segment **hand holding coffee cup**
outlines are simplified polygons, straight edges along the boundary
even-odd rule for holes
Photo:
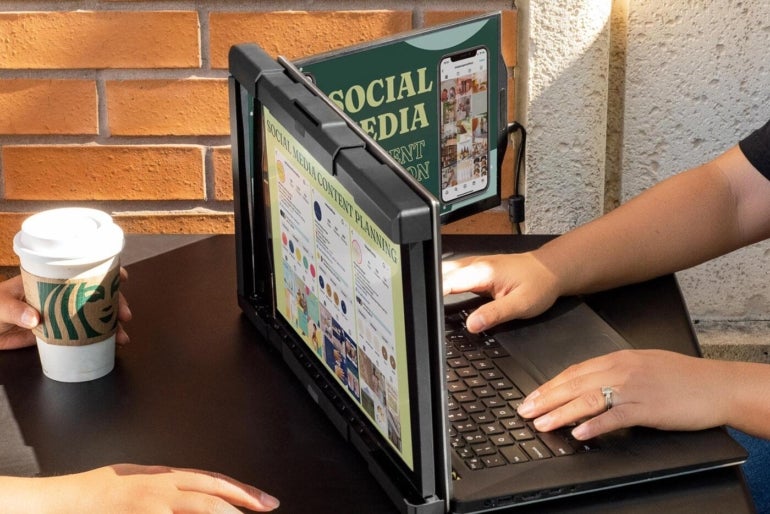
[[[26,301],[41,313],[41,323],[34,330],[43,370],[46,376],[58,381],[77,382],[96,379],[109,373],[114,368],[115,338],[118,327],[118,307],[120,275],[119,256],[124,244],[123,232],[105,212],[84,208],[61,208],[38,213],[26,219],[14,239],[14,250],[20,258]]]

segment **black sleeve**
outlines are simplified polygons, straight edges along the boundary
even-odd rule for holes
[[[770,180],[770,121],[761,128],[756,130],[744,139],[739,142],[740,149],[752,165],[766,177]]]

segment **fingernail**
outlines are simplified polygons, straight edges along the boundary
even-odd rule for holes
[[[466,327],[469,331],[473,333],[477,333],[485,330],[487,325],[484,316],[481,314],[474,314],[467,319],[466,323]]]
[[[548,429],[552,421],[552,417],[548,414],[540,417],[534,420],[534,425],[537,430],[544,431]]]
[[[264,506],[268,508],[273,509],[277,508],[280,504],[279,500],[272,496],[266,493],[262,492],[261,497],[261,502]]]
[[[535,400],[540,396],[540,394],[539,390],[535,390],[525,397],[521,405],[528,404],[529,408],[533,408]]]
[[[578,440],[584,440],[589,438],[588,435],[587,430],[585,426],[581,424],[574,428],[571,433],[574,438]]]
[[[524,417],[531,417],[531,415],[534,410],[534,404],[531,400],[526,400],[518,407],[518,414]]]
[[[29,309],[26,309],[22,312],[20,321],[21,321],[23,327],[31,329],[36,327],[38,325],[39,321],[38,317],[36,313]]]

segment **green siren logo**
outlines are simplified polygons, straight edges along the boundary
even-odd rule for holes
[[[37,278],[38,308],[42,315],[43,321],[34,331],[39,338],[51,344],[72,346],[92,344],[106,339],[115,333],[117,326],[118,292],[120,279],[119,267],[115,267],[105,275],[93,278],[61,280]]]

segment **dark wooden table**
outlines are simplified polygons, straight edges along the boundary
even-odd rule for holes
[[[118,462],[128,462],[202,468],[221,472],[262,488],[281,499],[281,513],[392,513],[396,511],[356,453],[346,445],[271,347],[262,343],[236,304],[234,237],[216,235],[150,258],[139,257],[128,267],[130,278],[124,289],[135,318],[127,327],[132,343],[118,350],[115,370],[100,380],[79,384],[61,384],[43,377],[35,348],[0,353],[0,380],[26,443],[34,448],[43,475],[69,473]],[[694,512],[753,512],[739,469],[731,468],[516,509],[516,513],[551,512],[589,513],[602,512]],[[660,344],[660,335],[690,329],[675,281],[670,277],[592,297],[591,303],[640,346]],[[447,244],[459,250],[477,248],[478,240],[449,239]],[[529,246],[542,243],[543,239],[524,236],[521,244]]]

